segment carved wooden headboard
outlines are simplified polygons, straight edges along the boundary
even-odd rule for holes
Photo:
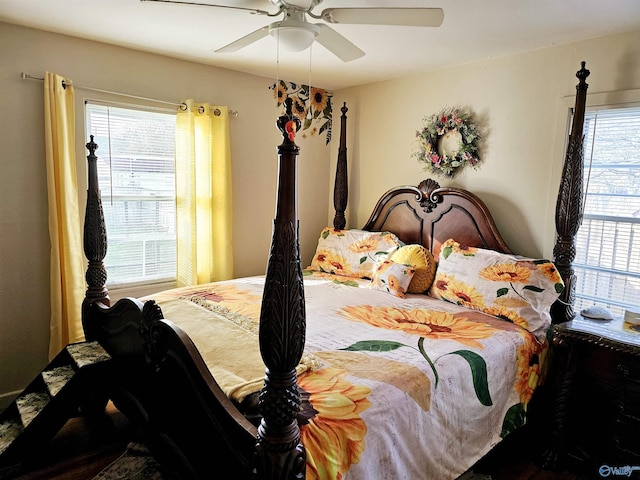
[[[442,187],[433,179],[425,179],[417,187],[407,186],[394,188],[385,193],[376,204],[372,214],[363,228],[367,230],[394,232],[404,243],[420,243],[433,252],[434,257],[438,258],[441,244],[451,237],[468,246],[485,248],[507,253],[512,252],[502,238],[486,205],[476,196],[467,190],[451,187]]]

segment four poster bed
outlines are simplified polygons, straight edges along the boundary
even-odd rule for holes
[[[83,319],[87,341],[98,341],[113,359],[113,368],[106,386],[113,402],[139,429],[152,454],[177,478],[344,479],[399,478],[456,479],[510,432],[524,425],[529,401],[545,370],[546,334],[552,321],[559,322],[572,317],[572,238],[579,222],[581,179],[581,131],[571,140],[560,189],[557,214],[559,233],[555,262],[516,257],[504,242],[486,206],[476,195],[463,189],[443,187],[430,178],[416,186],[399,186],[383,194],[362,229],[345,229],[346,187],[346,104],[343,108],[334,200],[336,214],[333,227],[320,231],[317,249],[310,265],[302,265],[299,255],[295,132],[300,125],[289,106],[277,123],[283,137],[279,153],[277,208],[266,275],[175,289],[141,299],[123,299],[110,306],[103,263],[107,242],[100,201],[94,141],[89,142],[89,186],[85,225],[85,252],[89,261]],[[582,65],[572,137],[583,114],[587,72]]]

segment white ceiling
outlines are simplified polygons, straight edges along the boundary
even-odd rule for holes
[[[444,9],[444,21],[440,27],[399,27],[337,24],[332,27],[367,53],[363,58],[344,63],[316,42],[309,52],[292,53],[277,49],[275,40],[268,36],[235,53],[214,53],[216,49],[268,24],[281,19],[233,9],[133,0],[0,0],[0,21],[108,43],[264,76],[308,83],[333,90],[443,68],[449,66],[621,32],[640,29],[640,0],[463,0],[325,0],[313,10],[316,14],[329,7],[440,7]],[[192,0],[276,12],[276,8],[267,0]],[[314,24],[322,21],[310,19]]]

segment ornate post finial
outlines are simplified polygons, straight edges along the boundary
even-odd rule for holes
[[[576,73],[576,77],[580,80],[578,87],[580,87],[580,85],[585,85],[583,86],[588,87],[588,85],[584,82],[586,82],[586,78],[590,75],[590,71],[586,68],[586,62],[582,60],[581,65],[581,69]]]
[[[95,152],[98,148],[98,146],[94,141],[94,135],[90,135],[90,140],[86,145],[86,147],[89,151],[89,155],[91,156],[95,156]]]
[[[289,96],[285,101],[285,113],[279,117],[276,123],[278,128],[283,135],[285,145],[286,144],[293,144],[295,141],[295,133],[300,130],[302,124],[300,119],[292,113],[292,107],[293,101]]]

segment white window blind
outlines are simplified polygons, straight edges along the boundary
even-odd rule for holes
[[[87,103],[85,108],[87,131],[98,145],[98,173],[108,239],[107,254],[104,261],[108,276],[107,287],[119,287],[158,283],[174,280],[176,276],[175,185],[175,114],[153,111],[148,111],[91,103]]]
[[[574,264],[576,275],[576,311],[594,304],[606,306],[620,316],[627,307],[640,305],[640,108],[617,108],[587,111],[585,118],[585,139],[584,146],[585,172],[584,183],[585,189],[584,218],[576,240],[576,258]]]

